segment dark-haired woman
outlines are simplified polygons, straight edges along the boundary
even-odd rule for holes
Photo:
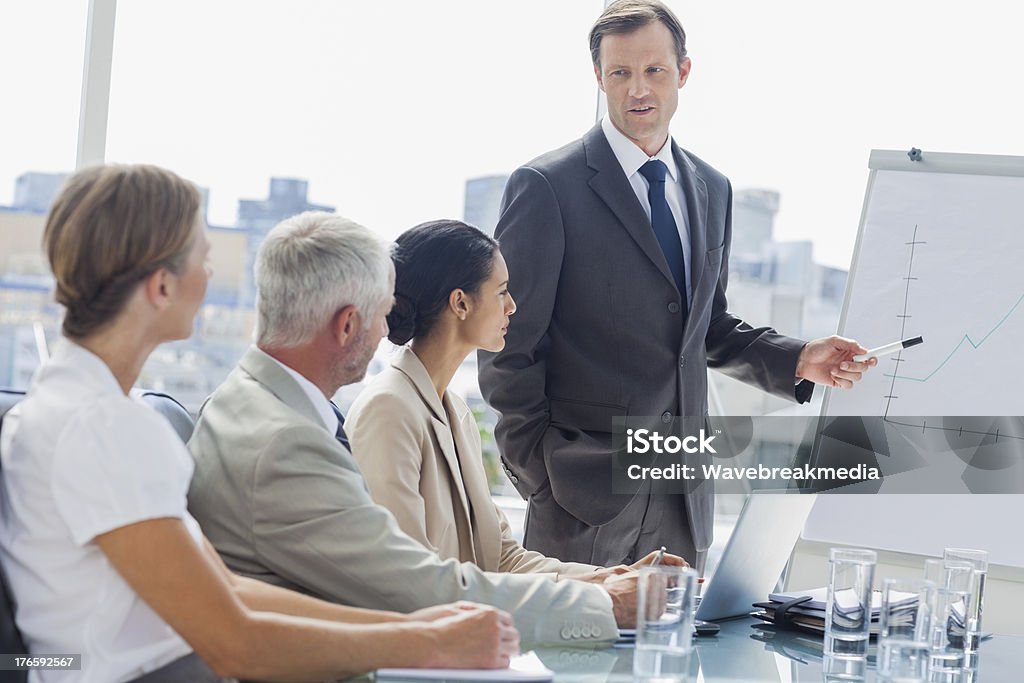
[[[496,241],[475,228],[460,222],[442,220],[422,224],[403,233],[396,241],[393,257],[396,271],[395,305],[388,317],[389,339],[397,345],[412,344],[399,350],[390,367],[375,377],[357,398],[345,421],[354,452],[375,500],[389,509],[405,532],[443,557],[473,562],[487,571],[539,573],[595,581],[629,569],[625,567],[604,569],[590,565],[564,562],[525,549],[514,539],[506,519],[490,497],[482,461],[481,441],[476,421],[464,400],[447,388],[456,371],[468,355],[478,349],[498,351],[504,347],[504,338],[516,305],[509,289],[509,273]],[[666,562],[684,564],[680,557],[665,555]],[[650,563],[653,554],[634,565]]]
[[[229,572],[186,509],[186,496],[194,462],[165,419],[128,394],[149,354],[161,342],[188,337],[206,289],[208,244],[197,189],[176,175],[152,166],[107,166],[88,169],[73,176],[54,203],[44,231],[44,245],[56,282],[57,300],[66,307],[62,341],[34,378],[26,399],[5,417],[2,435],[0,554],[18,605],[16,619],[32,654],[80,653],[81,671],[32,671],[32,681],[212,681],[224,676],[278,680],[324,680],[385,666],[502,666],[518,645],[508,615],[470,604],[438,608],[408,616],[329,604]]]

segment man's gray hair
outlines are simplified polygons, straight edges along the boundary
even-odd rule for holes
[[[257,345],[284,348],[294,347],[310,341],[338,310],[353,304],[360,314],[364,325],[390,295],[392,265],[388,246],[368,229],[348,219],[327,212],[306,212],[282,221],[269,232],[259,250],[255,265],[255,278],[258,296]]]

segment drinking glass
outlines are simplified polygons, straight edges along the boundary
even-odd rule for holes
[[[883,581],[879,625],[877,668],[880,676],[887,680],[909,683],[913,681],[926,681],[928,674],[932,614],[934,609],[936,586],[932,581],[918,578],[898,579],[889,578]]]
[[[872,608],[872,587],[877,556],[873,550],[832,548],[830,552],[825,624],[824,656],[839,660],[866,659]]]
[[[965,664],[966,622],[972,600],[971,589],[974,569],[971,563],[930,559],[925,562],[925,578],[936,583],[936,604],[931,626],[930,647],[931,651],[929,667],[932,681],[957,681]]]
[[[981,634],[985,584],[988,570],[988,551],[972,549],[945,548],[943,558],[946,562],[967,562],[972,565],[973,571],[971,583],[971,597],[970,608],[966,617],[966,626],[967,630],[965,646],[965,652],[970,660],[964,664],[970,667],[976,666],[976,655]]]
[[[685,681],[689,672],[694,622],[694,605],[698,575],[694,570],[682,567],[658,565],[640,568],[638,581],[636,640],[633,662],[634,678],[648,682],[665,681]]]

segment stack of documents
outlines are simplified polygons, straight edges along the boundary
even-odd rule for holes
[[[782,627],[804,630],[823,634],[825,629],[825,617],[827,588],[821,588],[807,591],[778,592],[770,594],[768,601],[753,604],[759,610],[750,614],[755,617]],[[836,597],[837,622],[841,624],[845,622],[852,626],[855,621],[860,619],[861,608],[856,602],[839,593]],[[896,623],[909,623],[914,617],[917,607],[916,594],[909,594],[897,602]],[[877,635],[879,631],[879,618],[881,609],[881,591],[873,591],[872,596],[870,634]]]

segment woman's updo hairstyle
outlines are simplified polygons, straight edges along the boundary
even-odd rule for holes
[[[73,175],[63,187],[50,210],[43,236],[43,245],[56,282],[56,301],[66,308],[63,324],[63,335],[73,338],[85,337],[101,329],[119,314],[139,283],[162,267],[180,274],[192,246],[193,230],[200,206],[200,196],[195,187],[172,172],[149,165],[104,165],[87,168]]]
[[[498,249],[497,241],[476,228],[456,220],[438,220],[420,224],[406,231],[396,239],[392,255],[395,268],[395,304],[388,316],[389,339],[399,346],[418,336],[426,336],[431,332],[440,314],[448,304],[450,293],[457,288],[469,294],[476,294],[481,286],[492,274],[494,259]]]

